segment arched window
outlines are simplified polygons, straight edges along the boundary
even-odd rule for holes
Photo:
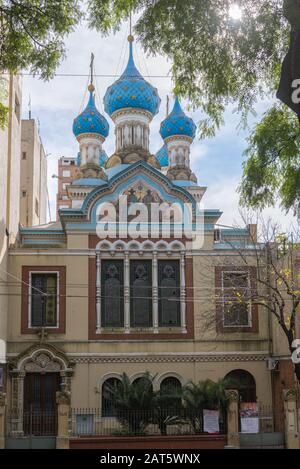
[[[165,377],[167,378],[163,379],[160,385],[160,390],[162,395],[170,396],[166,399],[166,407],[168,407],[168,409],[172,408],[172,410],[176,413],[178,413],[181,407],[181,400],[180,393],[182,386],[181,387],[181,382],[175,377]]]
[[[257,398],[256,397],[256,383],[254,378],[250,372],[241,369],[237,369],[228,373],[224,378],[229,381],[228,388],[231,389],[236,389],[239,393],[241,403],[242,402],[256,402]]]
[[[131,383],[134,385],[137,385],[142,386],[142,385],[146,386],[147,385],[153,387],[151,382],[147,377],[141,376],[134,379],[135,380]]]
[[[116,415],[116,411],[114,405],[114,391],[121,383],[121,381],[117,378],[111,377],[113,378],[109,378],[103,383],[102,388],[102,416],[107,417],[112,417]]]

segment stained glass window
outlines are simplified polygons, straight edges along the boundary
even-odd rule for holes
[[[158,265],[159,279],[158,277],[159,293],[159,326],[164,327],[180,327],[180,285],[179,264],[179,260],[171,260],[169,261],[159,260]]]
[[[102,299],[101,303],[102,315],[102,327],[124,327],[124,299],[123,276],[123,261],[119,260],[109,261],[111,260],[102,260],[101,265],[102,276],[101,283],[101,295]]]
[[[36,327],[53,327],[57,326],[57,273],[31,273],[31,326]]]
[[[130,297],[131,301],[131,327],[150,327],[152,324],[152,261],[150,260],[138,261],[134,260],[130,262],[131,284],[131,293]]]

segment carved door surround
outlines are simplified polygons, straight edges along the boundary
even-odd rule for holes
[[[11,369],[10,373],[12,382],[11,390],[12,394],[11,405],[11,410],[16,417],[14,428],[14,432],[20,436],[23,432],[23,426],[24,386],[24,380],[27,373],[38,373],[43,374],[53,372],[60,374],[61,381],[60,386],[62,392],[70,392],[71,388],[71,377],[73,373],[73,365],[62,351],[55,347],[49,344],[37,344],[23,352],[11,362]]]

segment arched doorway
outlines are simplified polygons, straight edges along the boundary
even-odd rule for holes
[[[15,366],[11,371],[12,404],[10,411],[12,415],[17,417],[17,419],[12,419],[12,432],[22,436],[55,436],[57,432],[57,416],[56,395],[58,391],[70,391],[70,379],[73,373],[73,369],[64,353],[52,345],[44,343],[32,346],[17,357],[14,361]]]
[[[228,373],[225,377],[226,380],[228,380],[228,388],[235,389],[239,392],[240,402],[257,402],[256,389],[256,383],[254,378],[252,374],[246,370],[240,369],[236,369]]]

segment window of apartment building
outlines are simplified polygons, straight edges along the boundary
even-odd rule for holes
[[[137,260],[130,261],[130,291],[131,313],[131,327],[150,327],[152,324],[152,261],[150,260],[141,261]]]
[[[102,301],[102,327],[123,327],[124,323],[124,300],[123,269],[123,261],[119,260],[112,261],[108,260],[102,260],[102,279],[101,283],[102,289],[101,293]]]
[[[222,284],[223,306],[223,322],[224,326],[234,327],[235,326],[250,326],[251,320],[250,283],[250,277],[249,272],[244,272],[240,271],[234,272],[228,271],[222,273]]]
[[[65,178],[69,178],[71,176],[71,172],[68,170],[64,170],[62,176]]]
[[[30,312],[30,323],[31,327],[57,327],[58,319],[58,274],[54,271],[49,273],[31,273]]]
[[[175,327],[180,326],[180,284],[179,261],[175,260],[158,260],[158,275],[159,297],[159,326],[164,327]]]
[[[27,154],[24,150],[22,153],[22,159],[25,160],[26,160],[27,156]]]
[[[14,108],[15,114],[18,120],[19,122],[20,120],[20,103],[18,98],[16,94],[15,95],[15,103]]]
[[[24,190],[22,192],[22,197],[26,197],[27,196],[27,192],[28,191]]]
[[[66,189],[69,184],[65,183],[62,183],[62,187],[63,191],[66,191]]]
[[[69,200],[69,197],[66,195],[62,195],[62,200]]]
[[[36,197],[35,202],[35,212],[38,217],[39,215],[39,203]]]

